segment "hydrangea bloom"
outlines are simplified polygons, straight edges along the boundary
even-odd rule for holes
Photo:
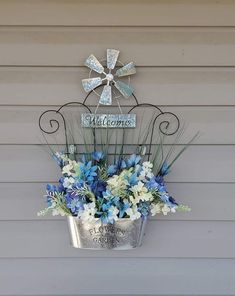
[[[166,215],[171,212],[174,213],[180,207],[167,191],[164,180],[164,176],[169,172],[169,168],[165,162],[156,176],[153,171],[153,164],[148,161],[142,161],[141,156],[133,154],[128,158],[121,158],[112,163],[107,162],[105,155],[102,151],[96,151],[89,155],[84,155],[78,162],[61,153],[55,153],[54,158],[61,168],[62,176],[59,181],[58,186],[48,184],[46,197],[47,201],[47,208],[39,213],[41,216],[51,210],[53,215],[70,215],[75,216],[85,222],[88,222],[100,219],[104,223],[114,223],[117,219],[127,218],[134,220],[142,217],[145,218],[151,215],[161,214]],[[183,206],[184,210],[188,208]]]

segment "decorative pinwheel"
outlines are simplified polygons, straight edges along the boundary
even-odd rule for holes
[[[86,66],[91,69],[90,74],[90,78],[82,80],[82,84],[85,91],[89,92],[93,90],[97,87],[106,82],[100,95],[99,103],[105,105],[112,105],[112,87],[115,87],[121,94],[125,99],[131,96],[133,92],[133,89],[128,82],[128,84],[116,79],[122,77],[127,77],[130,82],[129,76],[136,73],[136,69],[134,64],[135,63],[131,62],[125,65],[118,60],[119,51],[114,49],[107,49],[107,69],[106,73],[104,67],[97,59],[94,55],[90,55],[85,62]],[[98,77],[91,78],[91,72],[94,71],[100,74],[104,75],[104,78]],[[113,75],[111,71],[115,71],[115,67],[118,62],[122,65],[122,68],[119,67]]]

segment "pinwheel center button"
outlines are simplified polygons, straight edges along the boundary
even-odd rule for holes
[[[106,75],[106,79],[109,81],[112,81],[114,78],[114,76],[110,73]]]

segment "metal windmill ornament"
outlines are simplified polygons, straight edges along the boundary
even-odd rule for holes
[[[90,75],[92,71],[101,74],[101,76],[85,79],[82,80],[82,84],[85,91],[89,92],[93,90],[97,87],[105,83],[99,100],[99,104],[107,105],[111,105],[113,96],[112,88],[116,88],[124,98],[129,98],[133,93],[133,89],[130,85],[130,83],[127,84],[122,81],[118,80],[118,78],[126,77],[130,81],[129,77],[137,72],[134,63],[132,62],[124,65],[122,62],[118,61],[120,51],[113,49],[107,49],[106,66],[107,70],[106,72],[104,67],[93,54],[88,57],[85,62],[85,66],[91,69]],[[121,69],[120,67],[115,70],[117,63],[122,65]],[[102,78],[103,74],[105,76]]]

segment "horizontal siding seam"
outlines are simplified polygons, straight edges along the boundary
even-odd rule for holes
[[[229,105],[221,104],[215,104],[217,105],[209,104],[205,105],[197,104],[199,105],[192,104],[194,105],[180,104],[175,105],[173,104],[163,104],[165,105],[159,104],[155,104],[159,107],[164,108],[174,107],[173,108],[197,108],[209,108],[213,107],[218,108],[234,108],[235,106],[235,104],[227,104]],[[0,108],[3,107],[40,107],[38,108],[51,107],[57,108],[61,107],[61,105],[53,104],[12,104],[1,104],[0,102]],[[125,107],[132,107],[135,105],[122,105],[123,109]],[[97,107],[97,105],[87,104],[87,106],[92,107]],[[117,107],[119,106],[113,105],[111,106],[113,107]],[[72,99],[69,100],[77,100],[72,98]],[[82,98],[80,101],[81,101],[84,99]],[[77,101],[79,101],[78,98]],[[108,108],[110,107],[105,107]]]
[[[42,25],[18,24],[13,24],[15,25],[7,24],[0,24],[0,28],[3,29],[7,29],[18,28],[22,29],[27,28],[25,29],[32,28],[44,28],[48,29],[49,28],[69,28],[73,29],[82,28],[103,28],[107,29],[112,28],[160,28],[173,29],[177,28],[182,29],[188,29],[186,28],[192,29],[196,29],[200,28],[204,29],[234,29],[235,25],[143,25],[112,25],[69,25],[49,24]]]
[[[235,184],[235,180],[234,182],[229,182],[223,181],[221,182],[217,181],[213,182],[213,181],[208,182],[196,181],[195,182],[191,181],[186,182],[184,181],[168,181],[170,182],[166,182],[166,184],[214,184],[212,185],[217,184]],[[24,180],[26,181],[0,181],[0,184],[44,184],[49,182],[47,181],[39,181],[35,180],[31,181]],[[50,183],[58,183],[58,180],[54,180],[56,181],[50,181]]]
[[[36,260],[38,261],[42,259],[53,260],[63,259],[68,260],[78,260],[78,261],[82,259],[102,259],[100,260],[107,259],[116,259],[120,260],[121,259],[126,261],[127,257],[104,257],[106,256],[96,257],[87,256],[81,257],[68,257],[62,256],[60,257],[0,257],[0,261],[3,260],[21,260],[19,261],[26,260]],[[128,260],[134,260],[138,259],[140,261],[147,259],[157,259],[155,260],[167,259],[168,261],[178,259],[179,261],[186,260],[184,261],[191,260],[196,261],[201,259],[204,260],[208,260],[212,261],[216,260],[225,261],[233,260],[235,264],[235,258],[233,257],[225,257],[227,258],[221,257],[157,257],[147,256],[145,257],[129,257]],[[0,296],[2,296],[1,293]]]
[[[48,147],[48,145],[53,146],[61,146],[65,145],[64,143],[58,144],[42,144],[36,143],[38,144],[32,143],[0,143],[0,147],[3,146],[43,146]],[[226,146],[235,146],[235,143],[231,143],[225,144],[227,143],[222,143],[202,144],[198,144],[194,143],[196,144],[190,144],[190,146]],[[163,144],[163,146],[182,146],[187,145],[187,141],[186,143],[176,144]],[[73,144],[79,146],[83,146],[83,144]],[[115,144],[110,144],[110,146],[115,146]],[[125,144],[128,145],[133,145],[131,144]],[[154,144],[151,146],[155,146]],[[93,144],[88,144],[91,145]]]
[[[211,222],[216,223],[234,223],[235,225],[235,217],[234,220],[228,219],[230,220],[223,220],[225,219],[218,220],[212,219],[208,220],[202,219],[198,220],[188,219],[187,220],[183,219],[165,219],[165,217],[163,221],[163,219],[151,219],[151,217],[148,221],[148,223],[170,222],[182,222],[186,223],[190,222],[197,223]],[[64,218],[58,219],[60,218],[47,219],[41,218],[43,219],[6,219],[2,220],[0,217],[0,223],[3,222],[3,223],[10,222],[30,222],[41,222],[65,222],[67,221],[62,219]],[[35,215],[36,217],[36,212]],[[1,197],[0,199],[1,201]]]

